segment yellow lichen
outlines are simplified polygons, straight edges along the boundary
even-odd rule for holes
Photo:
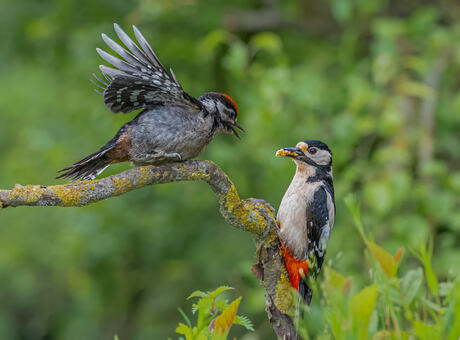
[[[188,177],[192,180],[205,179],[209,178],[209,175],[204,172],[204,171],[200,169],[200,170],[196,172],[192,172],[190,176]]]
[[[291,291],[291,286],[289,278],[287,271],[283,268],[279,279],[276,285],[276,296],[274,302],[276,306],[281,312],[285,314],[289,314],[292,310],[294,303],[293,299],[293,295]]]
[[[96,184],[100,181],[98,180],[85,180],[83,181],[78,182],[83,184],[83,183],[87,185],[87,189],[88,188],[92,190],[95,190],[95,184]]]
[[[148,183],[148,181],[149,177],[150,179],[152,166],[143,166],[145,167],[140,167],[140,171],[141,173],[139,178],[136,183],[136,186],[139,187],[144,185]]]
[[[247,212],[250,212],[245,217],[247,221],[247,230],[249,231],[260,235],[264,233],[267,227],[266,221],[259,209],[260,205],[246,203],[245,206]]]
[[[49,188],[52,192],[58,196],[62,203],[62,206],[78,206],[82,204],[81,200],[83,196],[87,190],[86,186],[79,186],[76,184],[70,184],[66,185],[62,185],[50,186]]]
[[[268,221],[263,212],[266,211],[271,218],[276,221],[272,213],[266,206],[262,204],[257,204],[249,203],[244,200],[243,201],[239,201],[231,206],[232,210],[231,211],[233,215],[237,218],[239,222],[245,225],[245,230],[249,232],[254,233],[258,235],[262,235],[267,232],[268,225]],[[268,240],[274,240],[273,234],[276,238],[276,233],[271,233],[272,235]]]
[[[18,184],[16,184],[9,194],[8,197],[9,200],[12,200],[20,198],[22,200],[27,203],[32,203],[38,201],[46,190],[47,189],[43,187],[38,185],[32,185],[22,186]]]
[[[132,184],[130,180],[126,178],[118,178],[114,177],[112,180],[114,186],[114,190],[113,195],[116,196],[120,195],[126,192],[131,188],[132,188]]]
[[[225,205],[228,211],[230,212],[234,210],[236,205],[241,202],[235,186],[232,184],[229,190],[225,193],[223,198],[225,201]]]
[[[267,212],[275,222],[275,223],[279,223],[278,222],[276,218],[273,214],[272,211],[264,206],[264,210],[265,208]]]

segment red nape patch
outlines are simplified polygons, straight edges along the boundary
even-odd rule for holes
[[[301,277],[300,270],[302,269],[305,275],[307,275],[309,271],[308,261],[304,260],[297,260],[290,252],[288,248],[282,245],[282,250],[285,258],[285,262],[287,270],[289,274],[292,287],[298,290],[299,284]]]
[[[232,103],[235,109],[236,115],[238,115],[238,110],[236,104],[236,103],[233,98],[228,95],[229,94],[222,93],[220,93],[224,96]]]

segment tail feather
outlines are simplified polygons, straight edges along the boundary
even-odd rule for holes
[[[298,291],[299,295],[307,305],[310,305],[312,298],[313,293],[311,288],[308,286],[307,281],[306,283],[307,278],[301,278],[299,285]]]
[[[312,298],[313,293],[311,288],[308,285],[306,281],[307,279],[306,277],[302,277],[299,282],[298,291],[296,309],[295,313],[296,319],[298,319],[302,320],[304,316],[304,305],[305,303],[308,307],[310,305]]]
[[[85,180],[90,180],[95,178],[101,173],[110,165],[110,161],[106,155],[107,152],[113,148],[113,145],[109,146],[106,145],[97,152],[92,154],[88,156],[76,163],[57,172],[64,172],[57,177],[57,179],[62,178],[67,178],[72,180],[76,180],[80,179]]]

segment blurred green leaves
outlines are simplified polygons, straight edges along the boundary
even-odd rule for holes
[[[421,268],[416,268],[418,269],[413,269],[408,271],[401,281],[401,289],[405,304],[410,305],[417,293],[423,281],[423,273]]]
[[[362,289],[361,291],[352,297],[350,307],[351,316],[353,321],[353,329],[355,334],[357,334],[357,339],[368,339],[368,329],[371,316],[373,310],[375,306],[376,300],[378,293],[378,289],[377,285],[372,285]]]
[[[444,329],[458,329],[458,283],[453,284],[448,297],[442,295],[459,274],[460,190],[460,93],[460,20],[456,1],[429,5],[422,1],[400,1],[332,0],[324,2],[280,1],[281,23],[260,31],[230,30],[225,22],[234,11],[261,10],[265,2],[182,0],[171,1],[75,0],[41,2],[4,0],[0,5],[0,188],[11,188],[15,183],[54,184],[55,171],[99,149],[132,115],[111,115],[88,80],[101,62],[94,48],[104,46],[100,32],[116,38],[111,25],[116,21],[129,31],[131,23],[141,28],[166,67],[172,67],[187,92],[197,97],[206,91],[228,92],[238,103],[240,124],[248,131],[241,141],[225,135],[212,142],[200,159],[212,159],[230,175],[242,197],[261,197],[277,208],[295,170],[292,162],[273,157],[279,147],[293,146],[301,139],[321,139],[333,149],[337,215],[326,258],[343,280],[326,270],[320,278],[335,277],[336,286],[344,305],[328,318],[336,330],[353,322],[340,316],[349,310],[345,302],[378,278],[379,294],[369,325],[371,331],[387,319],[382,303],[395,304],[388,314],[388,321],[402,309],[417,320],[411,308],[425,308],[429,315],[432,308],[420,300],[426,288],[437,293],[442,305],[445,298],[456,303],[445,307]],[[263,291],[249,270],[254,249],[252,239],[225,226],[213,196],[206,186],[198,183],[183,183],[147,188],[82,209],[25,208],[0,212],[0,339],[102,339],[118,334],[121,339],[162,339],[172,336],[181,316],[175,310],[194,287],[217,287],[224,281],[238,289],[257,331],[252,339],[270,339],[274,337],[264,310]],[[314,335],[323,335],[321,299],[314,297],[309,315]],[[391,258],[400,247],[412,250],[422,259],[420,269],[410,251],[395,271]],[[389,265],[386,273],[373,254],[359,234],[387,254],[377,258]],[[352,192],[361,209],[349,214],[343,199]],[[128,164],[109,167],[107,175],[128,168]],[[236,327],[232,330],[239,339],[244,331]],[[432,252],[424,241],[432,237]],[[424,256],[419,245],[427,247]],[[423,282],[418,287],[422,269]]]
[[[307,308],[308,315],[300,325],[300,333],[306,338],[311,338],[313,334],[319,339],[411,339],[455,339],[460,335],[458,325],[460,309],[458,307],[460,277],[440,283],[431,268],[431,242],[426,246],[424,242],[414,255],[422,261],[422,267],[414,266],[405,273],[398,275],[397,268],[402,259],[403,248],[399,248],[393,257],[376,243],[368,241],[373,235],[367,235],[363,240],[373,257],[367,258],[371,269],[366,276],[370,282],[362,286],[356,286],[357,280],[346,279],[337,271],[329,267],[324,267],[324,279],[315,290],[315,294],[321,294],[321,315],[312,323],[311,318],[313,314],[311,309]],[[359,219],[359,209],[350,195],[346,200],[353,216]],[[357,219],[356,227],[361,228],[363,224]],[[425,279],[421,268],[425,268]],[[351,291],[359,291],[349,295],[351,285]],[[325,328],[320,333],[321,326]]]

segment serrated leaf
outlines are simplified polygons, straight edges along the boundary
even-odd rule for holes
[[[198,305],[197,304],[193,304],[192,307],[192,314],[195,314],[198,310]]]
[[[214,301],[214,302],[213,306],[215,310],[221,312],[227,308],[228,306],[228,301],[226,300],[217,300],[219,301]]]
[[[234,319],[233,324],[241,325],[244,326],[247,330],[254,331],[253,325],[249,318],[245,316],[236,315]]]
[[[182,323],[179,323],[178,327],[176,328],[176,332],[177,334],[181,334],[185,336],[186,340],[193,339],[192,334],[192,329],[186,325]]]
[[[226,334],[229,330],[233,322],[238,309],[239,304],[241,300],[241,296],[239,298],[232,302],[215,320],[215,331],[219,333],[220,334]]]
[[[385,273],[389,277],[395,277],[397,272],[398,265],[391,254],[373,242],[367,240],[366,244],[371,253]]]
[[[412,270],[408,271],[405,276],[401,280],[401,289],[405,303],[408,305],[410,305],[417,293],[423,281],[423,272],[421,268],[419,268]]]
[[[202,312],[209,313],[209,310],[210,312],[212,302],[211,297],[204,297],[206,298],[202,298],[197,302],[196,306],[199,312]]]
[[[221,286],[212,292],[207,293],[214,299],[219,295],[224,292],[229,290],[233,290],[235,288],[228,286]]]
[[[377,285],[371,285],[363,289],[352,298],[350,305],[350,313],[351,313],[355,331],[358,335],[358,339],[367,339],[368,333],[368,329],[371,316],[376,303],[376,299],[378,294],[378,289]]]
[[[187,297],[187,301],[188,300],[192,298],[197,297],[202,298],[208,296],[206,295],[209,295],[204,292],[198,290],[193,292]]]

